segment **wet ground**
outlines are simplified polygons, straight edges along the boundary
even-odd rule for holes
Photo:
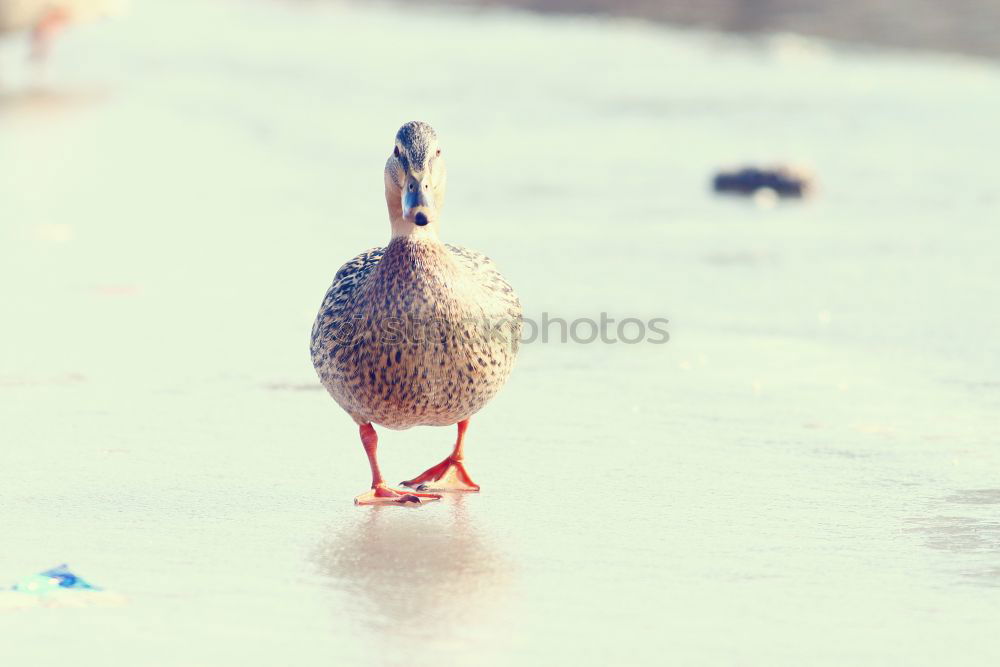
[[[0,346],[0,578],[12,582],[63,561],[116,596],[79,607],[15,605],[2,595],[0,664],[257,665],[443,662],[607,664],[626,655],[636,664],[996,664],[1000,581],[1000,473],[996,222],[1000,210],[991,137],[1000,111],[1000,69],[961,57],[846,52],[796,37],[746,42],[637,24],[514,14],[185,0],[145,4],[129,18],[68,33],[47,72],[21,72],[16,44],[3,49],[5,90],[0,97],[0,271],[5,345]],[[670,319],[668,344],[528,343],[505,391],[472,422],[467,447],[470,470],[484,491],[412,510],[354,507],[369,477],[354,425],[318,387],[307,352],[311,320],[340,263],[388,237],[380,173],[396,127],[414,117],[434,123],[448,153],[451,189],[441,226],[445,239],[489,252],[517,287],[530,317]],[[808,162],[821,183],[814,200],[767,206],[713,196],[707,188],[714,168],[743,160]],[[405,479],[443,458],[454,438],[450,429],[382,431],[382,466],[391,479]],[[404,35],[433,40],[414,70]]]

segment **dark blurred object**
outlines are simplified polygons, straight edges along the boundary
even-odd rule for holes
[[[856,43],[952,51],[1000,57],[1000,0],[784,0],[423,0],[427,2],[485,6],[504,5],[542,12],[596,14],[636,17],[702,28],[744,33],[794,33],[818,36]]]
[[[755,196],[768,190],[781,198],[801,198],[806,196],[814,189],[813,176],[804,169],[777,166],[769,168],[746,167],[717,173],[713,180],[713,188],[715,192],[748,196]]]

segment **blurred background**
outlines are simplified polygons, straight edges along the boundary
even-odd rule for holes
[[[862,44],[955,51],[991,56],[1000,55],[1000,48],[995,37],[997,27],[1000,23],[1000,6],[988,0],[844,0],[837,3],[814,0],[509,0],[500,3],[489,0],[451,0],[450,4],[480,6],[503,5],[549,13],[569,13],[642,18],[677,25],[754,35],[783,32],[820,36],[857,44]]]
[[[230,0],[0,1],[0,589],[63,561],[114,596],[47,598],[0,590],[0,664],[246,665],[440,662],[602,664],[627,658],[636,664],[997,664],[995,620],[1000,609],[1000,454],[995,421],[1000,402],[997,145],[1000,8],[986,0],[805,3],[760,0],[696,2],[387,2]],[[323,295],[342,262],[389,239],[381,173],[397,127],[414,118],[434,124],[448,157],[450,188],[441,226],[444,239],[490,254],[519,293],[528,317],[669,319],[669,344],[525,344],[509,386],[471,422],[466,461],[483,492],[414,509],[353,507],[369,476],[354,424],[319,387],[308,354],[309,331]],[[453,441],[450,428],[381,433],[380,463],[392,482],[441,460]],[[807,197],[719,195],[711,186],[720,169],[787,166],[810,173]]]

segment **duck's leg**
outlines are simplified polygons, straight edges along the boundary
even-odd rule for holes
[[[387,486],[384,481],[377,460],[377,451],[378,437],[371,423],[367,423],[360,426],[360,434],[363,446],[368,458],[372,474],[372,485],[371,490],[356,497],[355,504],[360,505],[375,505],[379,504],[410,505],[416,506],[441,498],[439,494],[419,493],[408,491],[401,491]]]
[[[54,34],[67,23],[70,17],[68,11],[62,7],[48,8],[32,29],[31,36],[31,45],[29,58],[34,61],[39,62],[44,60],[48,54]]]
[[[401,485],[420,490],[477,492],[481,489],[470,477],[463,463],[463,450],[465,433],[470,419],[466,419],[457,424],[458,430],[457,440],[452,452],[445,460],[411,480],[402,482]]]

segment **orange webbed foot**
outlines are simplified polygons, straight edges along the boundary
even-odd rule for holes
[[[401,491],[381,484],[364,493],[357,496],[354,501],[356,505],[386,505],[409,506],[418,506],[441,499],[441,494],[425,493],[419,493],[411,491]]]
[[[434,491],[477,492],[481,489],[471,478],[461,460],[448,457],[439,464],[429,469],[412,480],[404,481],[401,485],[421,491],[429,490]]]

